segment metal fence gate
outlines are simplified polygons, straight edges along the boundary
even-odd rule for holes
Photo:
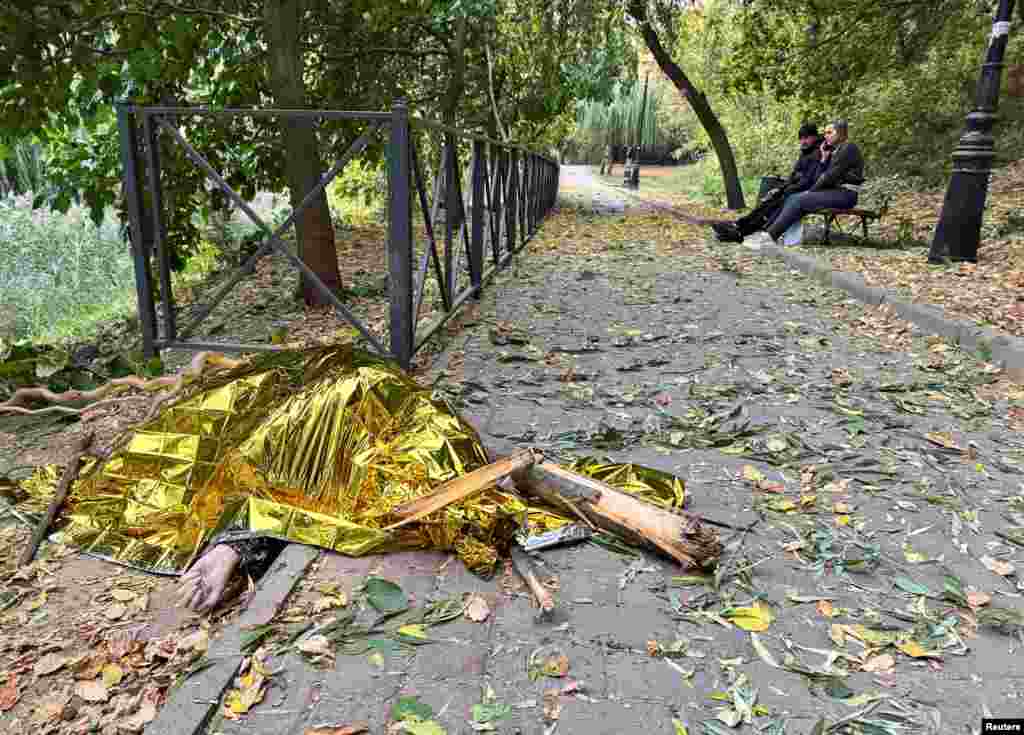
[[[361,112],[328,110],[232,109],[180,106],[138,106],[127,103],[117,104],[123,181],[135,269],[138,306],[144,353],[149,357],[169,348],[242,352],[281,349],[271,345],[191,340],[195,331],[236,285],[255,269],[256,262],[273,251],[282,255],[314,285],[343,319],[352,325],[376,353],[390,356],[407,368],[415,352],[471,297],[478,297],[487,281],[530,239],[557,199],[559,167],[552,159],[522,148],[413,116],[401,101],[388,112]],[[385,129],[388,185],[387,234],[389,312],[387,340],[377,337],[281,239],[305,208]],[[182,116],[211,116],[360,121],[367,129],[340,156],[283,222],[272,230],[173,123]],[[174,296],[164,214],[158,136],[162,134],[181,146],[192,163],[259,228],[265,238],[257,250],[230,274],[186,324],[181,326]],[[431,187],[424,172],[423,152],[416,138],[441,137],[440,158]],[[442,307],[440,316],[424,326],[418,323],[426,289],[431,280],[436,284]],[[421,216],[426,237],[422,255],[416,257],[414,220]],[[154,294],[158,282],[160,296],[159,319]],[[140,152],[137,125],[141,125],[144,154]],[[443,208],[443,233],[435,231]]]

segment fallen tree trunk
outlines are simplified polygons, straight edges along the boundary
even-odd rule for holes
[[[516,472],[513,477],[519,490],[542,499],[557,508],[565,508],[574,514],[581,515],[597,527],[616,533],[632,541],[650,545],[664,552],[686,567],[705,569],[715,566],[722,549],[718,534],[703,524],[696,515],[679,511],[667,511],[599,481],[569,471],[555,464],[545,462],[531,465]]]

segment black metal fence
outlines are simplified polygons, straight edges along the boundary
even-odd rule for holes
[[[396,104],[390,112],[360,112],[329,110],[235,109],[175,106],[139,106],[123,103],[117,107],[126,207],[129,221],[144,352],[148,357],[170,348],[243,352],[280,349],[272,345],[192,340],[198,327],[264,256],[276,251],[300,271],[377,353],[390,355],[406,368],[417,350],[470,298],[479,296],[484,285],[532,236],[557,199],[559,168],[557,162],[518,146],[467,133],[433,121],[412,117],[404,103]],[[389,134],[386,142],[388,191],[387,230],[389,313],[387,341],[374,334],[281,239],[303,211],[386,128]],[[282,223],[272,229],[189,141],[174,122],[182,116],[218,116],[360,121],[367,129],[343,153]],[[262,230],[265,239],[258,249],[225,279],[205,302],[194,308],[187,324],[181,325],[172,287],[170,252],[167,244],[158,136],[167,134],[216,187]],[[420,317],[428,286],[440,302],[439,314],[428,322]],[[429,177],[424,156],[440,156]],[[421,217],[424,243],[417,243],[415,221]],[[157,314],[156,290],[160,295],[160,318]],[[141,147],[136,126],[140,125],[143,138]]]

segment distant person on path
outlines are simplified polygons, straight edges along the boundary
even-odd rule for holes
[[[864,182],[864,159],[858,147],[848,140],[848,121],[839,118],[825,129],[825,142],[821,147],[821,158],[822,172],[810,190],[787,198],[780,213],[767,229],[769,236],[776,242],[790,226],[800,220],[805,214],[824,209],[849,209],[856,206],[860,189]]]
[[[614,148],[611,144],[605,147],[605,154],[601,164],[601,170],[600,172],[602,176],[606,174],[609,176],[613,176],[614,160]]]
[[[822,168],[820,148],[823,142],[814,123],[805,123],[799,128],[800,156],[784,186],[770,191],[761,202],[749,213],[734,223],[716,223],[711,225],[721,242],[742,242],[744,238],[767,227],[781,211],[786,198],[809,189],[814,185]]]

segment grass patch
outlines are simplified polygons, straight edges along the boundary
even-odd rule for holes
[[[26,339],[36,342],[55,342],[65,338],[81,338],[93,332],[97,323],[130,314],[135,307],[133,264],[128,245],[121,236],[119,224],[110,213],[98,228],[91,221],[86,210],[74,207],[64,214],[45,208],[31,209],[31,195],[0,199],[0,320],[0,337],[13,340]]]
[[[648,195],[654,198],[679,196],[717,208],[724,208],[727,203],[724,184],[717,160],[712,155],[692,164],[673,166],[640,166],[640,196]],[[756,198],[760,184],[760,176],[739,177],[747,204],[752,204]],[[619,175],[598,177],[605,183],[611,185],[622,185],[622,165],[617,165],[616,170]]]

